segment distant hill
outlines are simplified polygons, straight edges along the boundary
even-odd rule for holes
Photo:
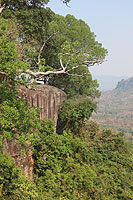
[[[115,89],[117,83],[123,79],[127,79],[129,77],[123,76],[117,76],[103,75],[96,75],[98,76],[94,75],[93,78],[94,79],[96,79],[98,81],[99,85],[99,90],[104,91],[111,90]]]
[[[129,90],[131,89],[132,91],[133,87],[133,77],[130,78],[126,80],[122,79],[123,80],[119,81],[116,87],[116,89]]]
[[[117,131],[121,131],[133,134],[133,77],[126,80],[123,80],[119,81],[115,89],[110,91],[103,92],[102,95],[99,100],[98,104],[98,108],[96,113],[94,113],[92,118],[99,122],[103,128],[111,128]]]

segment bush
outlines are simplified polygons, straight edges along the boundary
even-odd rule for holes
[[[21,169],[14,165],[13,159],[11,159],[9,155],[3,154],[1,151],[0,153],[0,199],[3,200],[32,200],[40,200],[39,196],[37,192],[37,189],[34,183],[31,181],[26,180],[22,174]]]
[[[60,110],[59,118],[57,128],[57,132],[62,132],[62,130],[70,130],[74,133],[79,133],[79,131],[83,125],[86,120],[89,119],[92,113],[96,108],[96,102],[93,101],[89,98],[79,97],[77,98],[76,98],[64,101],[64,102],[61,107]]]

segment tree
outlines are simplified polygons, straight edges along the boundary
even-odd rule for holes
[[[94,102],[89,98],[83,98],[81,95],[80,97],[71,99],[65,101],[61,107],[58,121],[57,128],[57,132],[61,133],[63,129],[64,130],[71,130],[73,134],[75,134],[79,135],[79,133],[81,129],[84,125],[84,122],[88,119],[89,119],[92,113],[96,108],[96,103]]]
[[[59,88],[63,90],[67,95],[68,98],[71,98],[75,96],[77,97],[79,96],[83,96],[87,97],[88,96],[92,98],[93,99],[95,99],[95,97],[99,97],[100,95],[100,91],[97,89],[99,85],[97,82],[97,80],[93,80],[92,77],[90,73],[88,73],[88,70],[86,66],[82,66],[75,70],[76,75],[75,76],[73,75],[61,74],[63,75],[55,75],[51,77],[50,76],[49,84]],[[78,76],[78,74],[83,74],[83,76]]]
[[[21,53],[21,59],[26,61],[28,65],[26,70],[20,72],[27,74],[32,80],[37,81],[43,81],[46,83],[56,85],[54,79],[62,79],[62,73],[66,78],[69,76],[81,77],[82,81],[87,74],[88,78],[90,75],[88,67],[97,64],[101,64],[104,60],[107,53],[107,50],[103,48],[101,44],[95,41],[95,35],[90,30],[89,26],[85,22],[81,20],[77,20],[74,16],[68,15],[64,17],[54,14],[51,10],[40,7],[29,6],[22,8],[19,10],[13,10],[13,15],[16,19],[18,24],[20,25],[16,27],[19,29],[19,41],[21,41],[19,46]],[[5,10],[2,15],[6,18],[11,17],[12,10],[6,9],[10,11],[9,13]],[[61,81],[59,85],[62,85]],[[77,69],[80,68],[80,70]]]
[[[16,10],[21,9],[24,7],[43,7],[51,0],[0,0],[0,13],[2,12],[4,8],[8,7],[10,9],[14,9],[12,10],[18,9]],[[60,0],[67,5],[70,1],[71,0]]]
[[[74,19],[76,18],[68,14],[65,18],[61,16],[58,15],[54,16],[54,20],[50,22],[49,26],[47,31],[48,35],[44,41],[40,46],[38,54],[36,57],[36,65],[32,68],[27,69],[26,72],[36,79],[41,81],[43,77],[55,74],[58,75],[63,74],[73,76],[82,76],[86,73],[75,73],[76,69],[82,66],[88,68],[88,67],[98,63],[102,63],[107,52],[102,46],[102,45],[95,40],[95,35],[90,30],[89,26],[81,20]],[[89,72],[86,71],[87,75]]]

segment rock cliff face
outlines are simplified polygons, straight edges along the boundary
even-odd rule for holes
[[[55,87],[47,85],[38,85],[37,87],[33,89],[29,89],[21,86],[19,89],[21,97],[27,99],[31,105],[31,106],[37,108],[35,107],[41,108],[40,117],[40,119],[43,119],[45,116],[47,119],[51,119],[54,121],[55,127],[56,127],[58,115],[58,109],[61,102],[66,99],[66,94],[61,90]]]
[[[4,146],[3,152],[10,155],[13,159],[14,157],[15,164],[19,166],[22,170],[24,175],[30,179],[34,178],[33,177],[33,170],[34,160],[33,160],[31,148],[30,143],[27,142],[26,149],[27,147],[27,154],[25,156],[21,154],[20,153],[18,150],[18,145],[17,140],[8,140],[7,142],[6,138],[3,142],[3,146]]]
[[[21,86],[19,89],[19,96],[20,94],[21,98],[24,98],[28,100],[32,107],[37,108],[37,107],[41,108],[40,117],[40,119],[43,119],[45,116],[47,119],[51,119],[54,121],[55,127],[56,127],[58,116],[58,109],[61,102],[66,99],[66,95],[64,92],[57,88],[51,86],[45,85],[39,85],[35,87],[37,88],[31,89],[29,89]],[[29,143],[27,141],[27,155],[25,156],[21,155],[18,150],[18,145],[16,140],[11,140],[9,141],[5,140],[3,141],[3,145],[4,147],[3,152],[7,153],[13,157],[15,161],[16,164],[21,167],[24,173],[24,175],[30,179],[34,178],[33,177],[33,170],[34,160],[33,160],[31,148]]]

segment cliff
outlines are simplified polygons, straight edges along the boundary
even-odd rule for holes
[[[19,87],[20,96],[28,100],[32,107],[36,108],[37,107],[41,109],[40,115],[40,119],[43,119],[44,117],[48,119],[52,119],[54,121],[55,127],[56,127],[58,115],[58,109],[61,102],[66,99],[66,94],[61,90],[55,87],[47,85],[39,85],[34,88],[35,89],[30,89],[23,87],[24,86]]]
[[[127,90],[131,88],[132,87],[133,89],[133,77],[130,78],[126,80],[122,79],[123,80],[119,81],[116,87],[116,89],[120,89]]]
[[[37,108],[37,107],[41,109],[40,115],[40,119],[43,119],[45,116],[47,119],[51,119],[54,121],[55,127],[56,127],[58,116],[58,109],[61,102],[66,99],[66,94],[61,90],[57,88],[51,86],[45,85],[37,85],[34,89],[30,89],[23,87],[24,86],[19,87],[19,94],[21,98],[24,98],[28,100],[32,107]],[[14,158],[16,164],[21,167],[26,177],[30,178],[31,180],[33,177],[33,170],[34,160],[33,160],[31,148],[29,143],[27,141],[27,155],[25,156],[21,155],[18,150],[18,147],[17,140],[4,140],[3,143],[4,149],[3,147],[3,152],[4,152],[10,155]]]

